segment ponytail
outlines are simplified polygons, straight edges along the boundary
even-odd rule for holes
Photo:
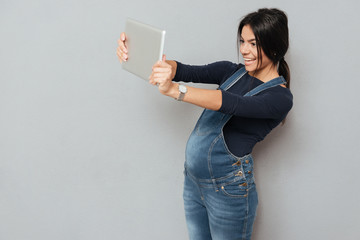
[[[279,75],[283,76],[285,79],[287,83],[286,82],[286,87],[290,89],[290,71],[289,67],[284,58],[285,57],[282,57],[279,62],[278,71]]]
[[[289,90],[290,88],[290,71],[289,67],[284,58],[285,57],[282,57],[279,62],[278,68],[278,72],[280,76],[283,76],[286,81],[286,86]],[[282,125],[284,125],[286,120],[286,116],[282,122]]]

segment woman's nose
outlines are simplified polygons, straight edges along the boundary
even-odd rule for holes
[[[247,44],[243,43],[242,45],[241,43],[240,49],[240,53],[244,55],[244,54],[249,53],[249,49],[247,45],[246,47]]]

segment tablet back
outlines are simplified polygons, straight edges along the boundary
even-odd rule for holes
[[[162,59],[164,45],[165,35],[165,31],[143,23],[137,21],[132,19],[127,19],[125,29],[126,39],[125,44],[128,50],[128,60],[122,64],[122,68],[146,80],[149,80],[149,77],[152,71],[152,66],[158,61]]]

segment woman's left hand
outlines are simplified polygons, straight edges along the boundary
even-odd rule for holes
[[[165,95],[171,95],[171,91],[175,89],[176,88],[176,84],[172,82],[172,78],[173,79],[175,74],[174,73],[173,66],[167,63],[166,61],[166,57],[167,56],[163,55],[162,61],[157,61],[159,62],[155,63],[152,69],[152,73],[149,78],[149,83],[153,85],[157,85],[160,92],[161,93]]]

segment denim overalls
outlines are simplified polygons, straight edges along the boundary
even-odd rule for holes
[[[191,240],[217,240],[250,239],[255,218],[258,201],[253,171],[253,159],[251,154],[240,157],[233,155],[229,150],[225,142],[223,132],[223,128],[232,116],[216,111],[205,109],[199,119],[187,143],[186,151],[184,193],[184,202],[186,218],[189,235]],[[262,84],[248,92],[243,96],[253,96],[269,88],[277,86],[285,83],[284,77],[279,77]],[[220,86],[221,89],[226,91],[237,82],[240,78],[246,74],[244,66],[235,73]]]

